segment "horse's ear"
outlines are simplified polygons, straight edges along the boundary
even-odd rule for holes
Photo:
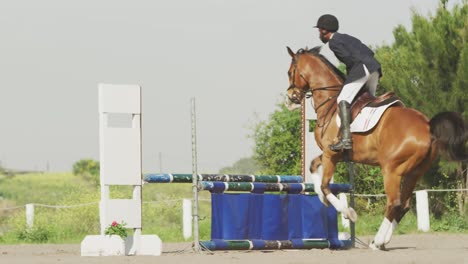
[[[289,53],[292,58],[294,58],[295,55],[293,51],[287,46],[288,53]]]

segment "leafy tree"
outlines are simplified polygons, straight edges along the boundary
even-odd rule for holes
[[[430,117],[441,111],[451,111],[460,112],[467,120],[468,114],[466,107],[468,102],[468,6],[465,0],[462,5],[455,5],[452,11],[446,9],[445,5],[447,1],[443,0],[434,16],[425,17],[413,11],[412,18],[412,31],[408,31],[401,25],[396,27],[393,32],[395,41],[392,45],[379,47],[376,52],[376,56],[382,65],[384,75],[380,83],[383,90],[391,90],[396,92],[407,106],[417,109]],[[467,163],[451,164],[437,160],[425,178],[425,188],[433,187],[440,188],[466,188],[468,182]],[[457,206],[463,214],[464,203],[468,203],[468,196],[464,197],[458,196],[458,205],[455,199],[436,199],[443,205],[438,205],[432,210],[443,210]]]
[[[438,8],[435,16],[427,18],[413,11],[412,18],[412,31],[408,32],[403,26],[399,25],[393,31],[395,42],[389,46],[383,46],[377,49],[376,56],[382,64],[384,75],[381,81],[381,87],[385,90],[392,90],[397,92],[407,106],[416,108],[430,117],[441,111],[457,111],[467,116],[465,107],[468,103],[467,86],[468,75],[466,67],[468,63],[467,57],[468,19],[468,6],[465,2],[462,6],[456,5],[451,12],[442,5]]]
[[[260,168],[256,161],[252,158],[251,157],[247,158],[242,158],[234,163],[232,166],[223,168],[218,172],[221,174],[253,174],[253,175],[257,174],[260,170]]]
[[[80,176],[96,185],[100,185],[100,163],[97,161],[90,159],[84,159],[77,161],[73,166],[73,167],[72,171],[74,175]]]
[[[301,173],[301,118],[300,111],[290,111],[283,105],[278,105],[278,109],[271,114],[268,121],[259,122],[254,129],[253,138],[255,142],[253,157],[261,167],[260,174],[282,174],[284,175],[293,174],[297,175]]]

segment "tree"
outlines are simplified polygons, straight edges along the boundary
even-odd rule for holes
[[[260,169],[259,165],[257,163],[253,158],[249,157],[250,158],[242,158],[234,163],[232,166],[223,168],[218,172],[221,174],[243,174],[254,175],[259,173]]]
[[[90,159],[84,159],[77,161],[73,166],[72,173],[75,175],[80,176],[96,185],[100,185],[100,163],[97,161]]]
[[[461,113],[464,118],[468,119],[468,112],[466,108],[468,103],[468,6],[465,0],[461,6],[456,4],[451,12],[445,8],[447,0],[443,0],[434,16],[425,17],[413,11],[412,20],[412,31],[408,31],[401,25],[396,27],[393,32],[395,41],[392,45],[379,47],[376,52],[376,56],[382,65],[384,75],[381,81],[381,90],[395,91],[402,100],[406,106],[417,109],[430,117],[441,111],[453,111]],[[468,180],[467,163],[451,164],[437,160],[425,178],[425,187],[452,188],[467,188]],[[443,202],[443,206],[437,206],[441,211],[457,206],[462,214],[464,212],[464,204],[468,203],[468,195],[464,197],[459,196],[456,204],[453,199],[437,199]]]
[[[278,105],[278,109],[269,116],[269,120],[260,122],[255,126],[253,136],[255,143],[253,157],[261,167],[260,174],[268,174],[273,175],[277,174],[290,175],[299,175],[301,171],[301,118],[300,111],[290,111],[283,105]]]
[[[394,91],[398,94],[407,106],[415,108],[430,117],[441,111],[456,111],[467,117],[466,106],[468,102],[467,86],[468,82],[468,42],[468,6],[465,2],[462,6],[456,5],[451,12],[445,8],[443,4],[438,8],[435,16],[427,18],[413,11],[412,20],[412,31],[408,32],[403,26],[399,25],[393,31],[395,41],[392,45],[379,47],[376,52],[377,59],[381,62],[384,74],[380,83],[382,90]]]

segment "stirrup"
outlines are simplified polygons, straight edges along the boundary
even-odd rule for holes
[[[348,139],[343,140],[343,139],[339,142],[335,144],[332,144],[328,147],[333,151],[338,152],[345,149],[348,150],[352,149],[352,140],[346,140]]]

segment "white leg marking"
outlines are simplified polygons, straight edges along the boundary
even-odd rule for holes
[[[321,202],[324,203],[324,195],[321,189],[321,185],[322,179],[321,175],[317,173],[312,173],[311,175],[314,186],[314,190],[315,192],[318,196]]]
[[[398,224],[396,220],[393,220],[390,227],[385,235],[385,237],[384,244],[388,244],[390,241],[393,233],[396,228],[397,228]]]
[[[374,239],[373,244],[378,248],[384,244],[386,235],[388,230],[391,229],[391,222],[385,217]]]
[[[336,210],[342,213],[344,212],[345,208],[344,204],[333,194],[331,193],[326,196],[326,197],[329,202],[334,206]]]

